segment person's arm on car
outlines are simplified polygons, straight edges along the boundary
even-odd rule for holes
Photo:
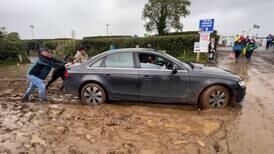
[[[65,63],[63,61],[55,59],[56,58],[48,58],[44,56],[40,55],[39,56],[40,63],[41,63],[50,67],[58,68],[63,67],[64,67]]]

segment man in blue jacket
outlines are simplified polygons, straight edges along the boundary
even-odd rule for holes
[[[32,65],[28,72],[28,78],[30,82],[28,88],[25,93],[22,99],[23,103],[24,102],[28,101],[30,95],[36,87],[37,88],[39,89],[39,97],[41,102],[47,101],[45,86],[44,81],[48,75],[51,70],[52,67],[58,68],[64,66],[64,62],[53,58],[52,54],[48,49],[44,48],[42,48],[39,53],[37,61]]]

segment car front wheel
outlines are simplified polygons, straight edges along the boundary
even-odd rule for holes
[[[224,108],[228,106],[230,99],[230,94],[227,88],[226,88],[222,86],[216,85],[208,88],[202,93],[200,100],[202,102],[200,102],[203,108]]]
[[[104,103],[106,100],[106,94],[104,90],[100,85],[93,83],[88,83],[90,84],[86,84],[81,90],[81,101],[86,104],[96,105]]]

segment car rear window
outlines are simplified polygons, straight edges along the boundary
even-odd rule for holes
[[[99,60],[91,65],[90,67],[101,67],[101,63],[102,65],[103,58]]]
[[[134,68],[133,54],[131,53],[117,53],[107,56],[105,63],[105,67],[110,68]]]

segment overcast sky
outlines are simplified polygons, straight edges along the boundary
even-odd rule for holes
[[[144,27],[144,22],[141,18],[142,12],[144,5],[148,0],[0,0],[0,27],[6,27],[9,32],[13,31],[18,32],[22,38],[31,38],[31,29],[28,25],[34,25],[34,38],[41,38],[71,37],[71,30],[75,30],[77,39],[85,36],[106,35],[106,23],[110,24],[109,30],[112,35],[132,35],[136,34],[142,36],[146,33]],[[255,31],[251,29],[251,33],[259,33],[259,35],[266,35],[270,33],[274,33],[274,0],[191,0],[192,4],[190,8],[192,14],[181,21],[185,24],[184,31],[193,30],[198,30],[198,24],[200,19],[215,18],[215,29],[219,31],[222,35],[234,35],[250,28],[255,24],[261,25],[260,29]]]

